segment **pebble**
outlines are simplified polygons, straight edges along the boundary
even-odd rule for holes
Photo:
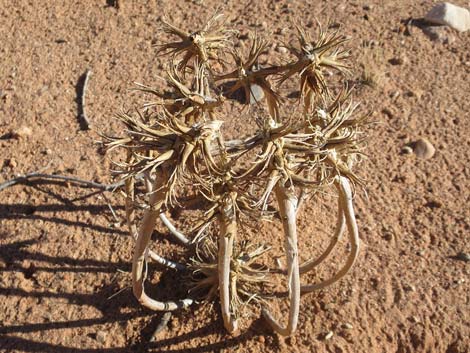
[[[464,8],[446,2],[444,3],[440,3],[434,6],[428,13],[425,17],[425,20],[431,23],[442,25],[446,25],[458,31],[462,32],[466,31],[470,29],[470,11]]]
[[[325,340],[330,340],[333,336],[334,335],[333,331],[329,331],[329,332],[325,334],[324,339]]]
[[[460,261],[470,262],[470,254],[462,252],[458,253],[455,257],[455,259],[462,260]]]
[[[11,132],[10,136],[13,138],[18,139],[28,137],[32,135],[32,129],[26,126],[21,126],[21,127]]]
[[[430,201],[426,202],[425,207],[432,208],[441,208],[442,206],[442,202],[436,199],[431,199]]]
[[[390,64],[395,66],[402,65],[405,63],[405,57],[401,56],[399,57],[395,57],[390,59],[389,62]]]
[[[387,117],[391,119],[392,117],[393,119],[394,115],[392,111],[388,108],[383,108],[382,111],[382,113],[386,115]]]
[[[392,232],[386,232],[385,234],[384,232],[383,238],[387,241],[392,241],[394,238],[394,236]]]
[[[13,169],[17,167],[18,164],[17,161],[13,158],[9,159],[7,159],[5,163],[5,165]]]
[[[349,330],[353,329],[353,325],[349,323],[344,323],[342,326],[342,328]]]
[[[287,54],[288,53],[288,49],[286,47],[282,46],[277,46],[276,49],[279,53],[283,54]]]
[[[418,158],[425,159],[429,159],[433,157],[435,153],[435,149],[433,145],[425,138],[421,138],[416,141],[412,143],[411,148],[412,146],[413,151]]]
[[[400,96],[400,91],[395,91],[391,93],[390,96],[391,100],[394,101]]]
[[[409,154],[413,153],[413,149],[409,146],[404,146],[401,151],[402,154]]]
[[[96,340],[100,343],[105,343],[106,339],[106,335],[107,336],[105,332],[103,331],[98,331],[96,334]]]
[[[411,316],[410,319],[411,322],[416,323],[420,323],[420,319],[416,316]]]
[[[415,97],[419,100],[421,99],[424,93],[424,91],[417,88],[415,88],[408,91],[407,91],[406,95],[409,97]]]

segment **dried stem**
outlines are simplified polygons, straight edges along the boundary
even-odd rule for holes
[[[166,329],[171,318],[172,314],[171,312],[167,312],[163,314],[160,322],[157,326],[152,335],[150,339],[150,342],[154,342],[157,340],[157,336]]]
[[[351,187],[348,179],[342,176],[336,178],[335,184],[338,190],[340,206],[346,220],[351,246],[351,250],[346,263],[342,269],[331,278],[317,284],[302,285],[301,290],[303,294],[322,289],[335,283],[347,274],[356,261],[358,254],[360,245],[360,241],[358,233],[358,229],[353,208]]]
[[[176,239],[182,244],[186,246],[189,246],[190,242],[189,240],[184,234],[177,230],[177,229],[169,220],[166,216],[165,213],[162,213],[159,215],[160,219],[174,237]]]
[[[125,188],[126,200],[125,204],[126,216],[126,220],[129,232],[131,237],[136,240],[138,237],[138,232],[137,227],[135,223],[135,188],[135,182],[133,178],[125,179]],[[153,250],[148,250],[148,254],[152,260],[166,267],[178,270],[185,270],[186,268],[184,265],[174,262],[163,257],[157,254]],[[147,175],[144,179],[147,188],[147,192],[151,193],[152,189],[152,183]],[[130,153],[128,153],[128,161],[132,161],[132,157]]]
[[[297,198],[294,193],[285,187],[278,184],[275,189],[275,191],[279,206],[279,212],[281,217],[286,238],[285,243],[287,262],[287,281],[290,305],[289,308],[288,322],[284,328],[274,319],[272,315],[267,309],[263,309],[263,315],[274,330],[278,333],[285,336],[290,335],[295,332],[297,326],[300,306],[300,279],[298,259],[297,237],[296,224],[296,214]]]
[[[232,292],[230,293],[231,286],[230,273],[230,267],[233,251],[233,244],[237,231],[237,225],[236,218],[233,207],[230,203],[232,201],[228,201],[223,204],[221,208],[221,212],[219,216],[220,230],[219,241],[218,262],[219,291],[221,306],[221,310],[225,328],[231,333],[237,330],[238,325],[236,320],[232,315],[230,305]]]
[[[133,293],[140,303],[148,308],[158,311],[171,311],[187,307],[193,303],[193,299],[185,299],[177,302],[171,301],[163,302],[155,300],[147,296],[144,290],[144,282],[145,280],[144,267],[146,259],[146,252],[150,238],[155,226],[157,217],[161,213],[161,209],[165,201],[168,188],[165,184],[163,178],[159,178],[155,181],[155,185],[149,199],[150,209],[146,210],[139,231],[134,251],[132,267],[132,275]]]

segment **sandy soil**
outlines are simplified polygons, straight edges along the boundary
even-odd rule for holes
[[[226,1],[225,12],[240,30],[257,29],[259,33],[281,39],[282,28],[291,28],[289,17],[301,19],[313,32],[315,15],[321,22],[341,23],[343,32],[353,38],[351,45],[355,59],[380,76],[376,87],[359,86],[354,95],[377,124],[369,126],[368,160],[360,166],[360,175],[367,178],[366,192],[358,193],[355,201],[363,245],[359,261],[348,278],[324,291],[303,297],[298,332],[288,339],[273,334],[263,320],[254,317],[238,336],[226,335],[217,307],[202,306],[174,314],[167,329],[153,342],[148,342],[162,315],[140,308],[129,289],[132,244],[124,226],[115,221],[107,205],[111,203],[119,216],[123,215],[123,199],[117,195],[95,193],[91,190],[61,183],[35,183],[14,186],[0,192],[0,352],[127,352],[131,351],[200,352],[470,352],[470,263],[453,258],[460,252],[470,253],[470,216],[468,182],[470,175],[469,102],[470,34],[441,30],[444,40],[432,40],[420,28],[412,26],[408,32],[402,21],[423,16],[435,2],[381,1],[260,1]],[[131,107],[138,97],[128,91],[134,81],[155,84],[163,66],[150,44],[160,40],[157,19],[165,9],[176,23],[187,28],[198,25],[215,9],[216,1],[121,1],[119,10],[104,1],[71,2],[0,1],[0,182],[47,166],[46,172],[77,176],[91,181],[109,182],[109,160],[97,149],[98,131],[117,131],[118,124],[110,118],[123,107]],[[311,202],[302,213],[299,226],[302,235],[301,254],[305,260],[323,245],[331,213],[327,199],[323,207]],[[77,116],[81,78],[86,69],[92,70],[87,93],[87,112],[94,126],[92,131],[81,131]],[[161,283],[153,288],[162,299],[183,294],[176,276],[154,272],[152,279]],[[424,136],[437,148],[434,157],[425,160],[401,152],[403,146]],[[158,245],[170,257],[178,257],[179,249],[165,238]],[[280,227],[262,229],[258,235],[280,235]],[[268,54],[278,60],[286,55],[272,48]],[[244,125],[240,117],[234,117],[234,129]],[[469,5],[464,1],[454,1],[459,6]],[[281,252],[280,241],[273,250]],[[359,65],[355,79],[362,75]]]

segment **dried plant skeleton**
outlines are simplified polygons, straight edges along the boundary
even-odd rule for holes
[[[230,332],[237,331],[245,306],[257,305],[272,328],[281,335],[289,335],[296,331],[300,308],[301,294],[324,288],[343,278],[350,270],[357,258],[360,244],[353,206],[353,189],[364,182],[352,169],[361,159],[365,139],[363,133],[364,119],[355,117],[357,104],[352,103],[350,88],[330,85],[324,70],[338,71],[340,79],[350,71],[348,50],[343,47],[346,40],[336,32],[331,33],[321,29],[315,42],[304,29],[297,27],[298,45],[286,45],[293,57],[291,63],[261,67],[258,60],[268,46],[268,42],[255,34],[250,36],[251,44],[248,54],[234,49],[234,31],[225,28],[221,13],[216,13],[200,30],[191,32],[183,30],[163,19],[163,30],[179,40],[158,45],[158,55],[168,55],[167,83],[172,94],[140,84],[137,89],[155,96],[155,100],[132,112],[122,112],[116,116],[125,126],[124,134],[118,137],[106,135],[104,143],[109,149],[125,149],[125,159],[115,162],[115,173],[125,182],[126,216],[130,234],[136,240],[132,268],[133,293],[143,305],[154,310],[169,311],[187,307],[200,298],[211,301],[218,296],[225,328]],[[336,190],[338,197],[337,225],[329,245],[319,257],[300,263],[297,243],[304,241],[306,235],[297,233],[298,195],[317,192],[326,189]],[[149,298],[144,289],[149,258],[174,270],[182,270],[188,286],[187,298],[166,302]],[[240,236],[248,229],[254,228],[277,212],[283,224],[286,268],[280,271],[269,268],[263,261],[263,255],[270,251],[270,244],[256,244]],[[234,116],[233,109],[229,115],[224,112],[224,104],[237,89],[243,90],[246,104],[253,100],[252,86],[260,87],[264,97],[256,96],[256,106],[247,113],[259,127],[251,136],[225,141],[223,123]],[[347,230],[350,246],[350,252],[343,267],[330,278],[318,283],[303,283],[300,278],[327,260]],[[151,236],[159,217],[189,255],[178,262],[166,259],[164,254],[150,250]],[[286,320],[276,320],[268,308],[272,300],[270,278],[284,275],[289,311]],[[183,233],[174,226],[166,215],[167,211],[187,209],[190,198],[197,209],[198,220]],[[299,80],[302,109],[295,109],[299,105],[276,92],[277,86],[287,80]],[[217,72],[227,65],[232,66],[227,72]],[[145,189],[139,188],[137,184],[143,178]]]

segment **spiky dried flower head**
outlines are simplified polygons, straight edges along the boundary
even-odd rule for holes
[[[305,115],[305,128],[300,132],[287,135],[284,139],[284,147],[290,162],[291,178],[298,181],[299,185],[306,187],[317,187],[324,184],[330,185],[338,175],[346,176],[354,183],[362,184],[362,180],[353,172],[353,163],[359,160],[363,150],[362,127],[365,117],[358,118],[354,116],[357,105],[352,102],[349,97],[351,92],[345,87],[332,103],[325,107],[312,112]]]
[[[162,16],[163,32],[179,37],[179,41],[154,45],[158,48],[158,54],[163,55],[172,55],[173,57],[182,55],[182,59],[178,64],[178,69],[184,73],[190,62],[195,58],[204,63],[212,59],[220,62],[220,54],[230,43],[230,39],[234,31],[226,29],[223,19],[223,14],[218,11],[208,19],[205,25],[199,30],[188,32],[168,22],[166,16]]]
[[[337,71],[344,75],[348,73],[350,68],[348,61],[350,55],[348,50],[343,47],[343,43],[347,42],[347,38],[339,34],[338,31],[330,32],[324,30],[320,27],[318,37],[315,41],[311,39],[309,33],[296,24],[298,35],[298,45],[288,45],[287,48],[296,56],[297,60],[283,67],[285,71],[280,80],[280,84],[295,74],[300,74],[300,93],[304,100],[304,108],[309,110],[317,99],[331,98],[331,93],[324,73],[325,69],[332,69]]]
[[[259,87],[266,98],[268,109],[272,117],[276,119],[279,117],[279,106],[281,99],[280,95],[273,90],[268,78],[279,73],[279,67],[274,67],[260,68],[258,62],[259,56],[268,48],[268,42],[264,39],[260,38],[256,33],[250,33],[251,47],[246,59],[243,59],[239,53],[234,50],[231,51],[236,67],[232,72],[214,77],[216,81],[229,80],[234,80],[234,84],[230,88],[225,94],[230,95],[242,87],[245,94],[245,102],[248,103],[252,101],[258,102],[260,99],[253,90]]]
[[[168,200],[173,200],[179,186],[190,183],[196,180],[200,183],[204,181],[205,174],[217,171],[217,167],[212,157],[212,145],[219,134],[223,122],[215,120],[199,122],[189,126],[164,109],[159,113],[152,113],[147,110],[141,112],[136,110],[136,114],[122,113],[116,117],[126,125],[126,137],[107,137],[105,145],[109,148],[123,148],[129,152],[129,156],[126,162],[115,163],[119,169],[115,172],[123,179],[134,178],[138,175],[145,174],[154,175],[159,170],[165,170],[168,174]]]
[[[224,98],[222,95],[214,95],[209,86],[207,69],[207,65],[201,62],[195,62],[195,73],[192,82],[187,83],[177,70],[174,61],[171,61],[167,70],[167,83],[172,88],[172,92],[171,96],[162,92],[157,89],[141,84],[137,84],[138,86],[137,90],[157,96],[158,100],[145,103],[143,107],[146,108],[158,106],[163,106],[166,110],[177,118],[182,119],[188,124],[192,124],[207,119],[216,120],[215,109],[223,104]]]

